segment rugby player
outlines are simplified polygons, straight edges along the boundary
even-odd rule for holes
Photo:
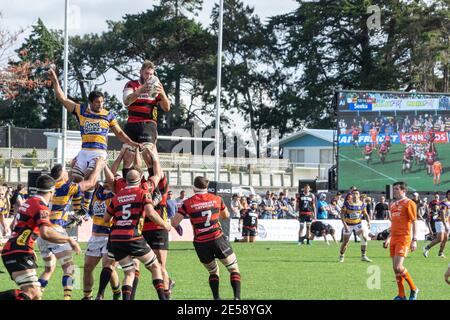
[[[383,142],[380,147],[379,151],[378,152],[380,159],[381,163],[384,164],[386,156],[387,156],[388,150],[389,150],[386,142]]]
[[[431,176],[433,171],[433,165],[435,161],[435,154],[431,149],[427,149],[429,150],[425,153],[426,160],[427,174]]]
[[[355,147],[355,148],[359,147],[359,135],[360,133],[358,128],[356,127],[358,126],[353,126],[351,133],[352,137],[352,143]]]
[[[257,233],[258,221],[258,212],[257,210],[258,206],[257,202],[252,201],[248,209],[241,211],[241,215],[239,221],[239,226],[238,231],[242,230],[242,235],[243,239],[239,240],[235,238],[235,242],[255,242],[256,237]],[[242,228],[241,226],[242,223]]]
[[[356,235],[360,237],[361,241],[361,261],[370,262],[372,261],[366,255],[368,235],[367,229],[363,227],[362,220],[362,216],[366,219],[369,231],[370,229],[370,219],[367,213],[366,206],[364,202],[360,200],[360,194],[357,189],[353,189],[352,193],[352,197],[350,201],[346,201],[341,211],[341,219],[344,227],[343,230],[343,242],[340,249],[340,253],[339,262],[344,262],[344,255],[348,245],[350,238],[351,234],[355,231]]]
[[[367,143],[365,147],[364,146],[363,155],[366,161],[368,165],[370,161],[372,156],[373,149],[373,145]]]
[[[378,131],[376,127],[374,126],[370,129],[369,133],[371,136],[372,147],[376,149],[377,143],[377,139]]]
[[[307,240],[307,244],[310,245],[310,228],[311,224],[315,217],[316,209],[315,198],[314,194],[310,192],[311,189],[309,184],[304,185],[304,192],[300,193],[296,203],[297,208],[296,209],[299,213],[299,220],[300,224],[299,235],[299,239],[298,243],[299,245],[303,244],[305,238]],[[306,232],[305,236],[302,236],[304,228],[306,223]]]
[[[161,270],[157,257],[147,243],[142,235],[142,229],[145,216],[149,217],[153,221],[163,227],[168,231],[171,229],[170,224],[164,221],[153,208],[152,201],[151,190],[147,190],[141,187],[142,171],[140,168],[134,167],[127,173],[126,180],[127,185],[113,197],[104,217],[105,222],[113,221],[110,238],[113,253],[116,261],[118,261],[124,271],[125,275],[122,286],[122,294],[123,300],[130,300],[131,298],[133,281],[135,276],[135,265],[132,259],[134,257],[143,263],[148,270],[152,273],[153,284],[160,300],[166,300]]]
[[[67,98],[61,88],[54,69],[49,69],[49,77],[52,82],[57,99],[63,104],[67,111],[75,116],[80,127],[80,131],[82,139],[82,150],[78,153],[73,171],[75,181],[78,182],[85,178],[94,166],[94,159],[100,157],[107,160],[107,138],[110,128],[120,141],[135,148],[141,148],[140,144],[131,140],[121,129],[114,114],[103,108],[104,98],[103,93],[96,91],[91,92],[88,97],[89,105],[82,104],[78,104]]]
[[[143,144],[144,148],[143,154],[144,160],[150,170],[152,163],[152,159],[150,154],[144,150],[151,150],[156,144],[158,134],[157,130],[158,106],[165,112],[170,112],[170,102],[161,83],[157,81],[155,96],[151,96],[152,85],[149,83],[155,75],[155,66],[151,61],[145,60],[141,66],[139,79],[127,82],[123,91],[123,102],[128,109],[128,116],[127,123],[124,128],[125,133],[133,140]],[[126,153],[124,159],[124,170],[123,177],[126,177],[127,170],[132,166],[133,158],[132,153]]]
[[[440,161],[435,161],[432,166],[433,178],[433,184],[436,185],[440,185],[442,169],[442,165]]]
[[[170,279],[166,266],[167,257],[169,246],[169,232],[162,227],[146,217],[143,228],[143,236],[156,255],[161,266],[161,269],[164,282],[164,291],[167,299],[170,299],[171,291],[175,283],[174,281]],[[169,187],[167,179],[164,174],[162,179],[158,182],[157,188],[153,194],[152,200],[156,211],[164,221],[168,222],[167,201]],[[154,176],[153,167],[150,170],[150,176]]]
[[[413,153],[412,148],[408,147],[409,148],[406,148],[403,155],[403,159],[401,172],[402,176],[407,170],[410,172],[411,172],[412,165],[412,161]]]
[[[314,240],[315,235],[316,236],[318,237],[323,236],[325,241],[328,246],[329,242],[326,235],[330,235],[335,243],[337,243],[337,241],[335,238],[335,230],[330,224],[326,224],[318,220],[315,220],[311,225],[311,240]]]
[[[111,223],[105,223],[103,219],[105,213],[114,195],[112,188],[106,181],[104,184],[97,183],[89,210],[89,216],[93,218],[92,233],[88,243],[84,263],[83,284],[84,296],[82,300],[92,300],[92,288],[94,283],[93,270],[102,259],[102,272],[100,276],[100,283],[97,295],[96,300],[103,300],[104,292],[107,283],[111,281],[111,285],[113,292],[113,300],[119,300],[121,295],[119,278],[115,269],[117,262],[108,255],[109,235],[110,233]],[[106,282],[104,281],[105,273],[109,275]],[[106,171],[110,169],[105,166],[105,175],[107,174]]]
[[[67,235],[68,222],[70,203],[72,197],[80,192],[83,192],[92,188],[96,183],[100,172],[103,168],[105,161],[101,158],[97,158],[94,169],[88,180],[84,180],[78,183],[73,182],[73,174],[69,177],[62,165],[58,164],[51,169],[51,177],[56,181],[54,194],[51,200],[51,212],[49,218],[51,225],[55,230],[63,235]],[[73,281],[74,265],[72,259],[72,251],[69,245],[65,243],[52,243],[38,237],[37,241],[42,258],[44,260],[45,268],[39,279],[42,288],[45,289],[55,269],[56,261],[58,259],[63,270],[63,276],[62,281],[64,289],[64,300],[71,300]]]
[[[225,219],[229,219],[229,213],[221,197],[211,194],[207,192],[209,183],[207,179],[201,176],[197,176],[194,181],[194,196],[185,200],[175,216],[171,221],[172,227],[177,227],[185,217],[189,217],[194,229],[194,246],[200,261],[209,272],[209,283],[214,299],[219,301],[219,267],[216,261],[217,258],[225,265],[230,274],[230,280],[234,295],[234,300],[240,300],[241,284],[241,278],[236,256],[233,251],[228,241],[226,240],[219,222],[219,217]]]
[[[446,244],[448,240],[449,232],[449,226],[450,202],[450,190],[447,190],[446,197],[443,201],[439,201],[439,204],[435,204],[432,206],[430,206],[430,217],[434,223],[434,225],[436,232],[436,236],[434,240],[425,247],[423,249],[423,256],[428,257],[429,250],[435,245],[440,244],[440,249],[438,255],[440,257],[445,258],[444,252]]]
[[[409,250],[414,251],[417,249],[417,242],[416,209],[416,203],[406,196],[407,186],[405,182],[395,182],[393,185],[393,190],[395,201],[390,204],[391,220],[391,230],[390,253],[393,263],[393,269],[395,274],[398,287],[398,294],[393,300],[406,300],[405,289],[403,283],[405,279],[410,287],[410,293],[409,300],[416,300],[419,290],[415,285],[408,271],[403,265],[404,261],[408,254]],[[412,238],[411,235],[411,226],[412,228]]]
[[[27,200],[19,209],[19,213],[17,216],[17,223],[10,238],[6,244],[1,254],[3,262],[11,277],[21,289],[0,292],[0,300],[39,300],[42,296],[42,291],[37,277],[36,268],[37,270],[35,251],[34,253],[33,246],[37,234],[44,239],[53,243],[68,244],[71,250],[79,254],[81,250],[77,242],[68,236],[60,233],[52,228],[49,218],[50,210],[48,206],[55,192],[55,183],[54,179],[47,175],[42,175],[37,180],[37,194]]]

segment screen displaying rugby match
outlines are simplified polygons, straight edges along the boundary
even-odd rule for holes
[[[338,139],[338,190],[345,190],[355,184],[360,190],[373,191],[384,191],[387,185],[399,180],[407,182],[410,190],[427,192],[436,191],[445,191],[450,189],[450,146],[449,142],[450,126],[450,94],[436,94],[347,91],[340,91],[338,95],[338,117],[337,121]]]

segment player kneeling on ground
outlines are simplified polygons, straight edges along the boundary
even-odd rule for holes
[[[320,221],[314,221],[311,225],[311,236],[310,240],[314,240],[315,235],[317,237],[323,236],[325,241],[328,246],[329,244],[328,240],[326,235],[330,235],[335,243],[337,243],[337,242],[334,235],[335,235],[335,230],[330,224],[326,224]]]
[[[221,197],[211,194],[207,192],[209,182],[205,177],[197,176],[194,181],[194,189],[195,195],[190,198],[185,200],[175,216],[171,221],[172,227],[177,227],[184,217],[189,217],[194,229],[194,247],[201,262],[209,272],[209,283],[215,300],[220,300],[219,289],[219,267],[215,259],[219,259],[226,267],[230,273],[230,279],[233,290],[235,300],[240,300],[241,279],[236,256],[233,251],[229,243],[225,238],[219,222],[219,217],[223,219],[229,218],[229,213]]]
[[[33,247],[35,240],[35,235],[40,235],[45,240],[61,244],[68,243],[73,251],[79,254],[81,250],[77,242],[68,236],[60,234],[52,228],[49,218],[50,210],[48,207],[49,203],[52,198],[55,191],[55,180],[46,174],[38,178],[37,183],[37,195],[30,198],[19,208],[19,212],[17,216],[17,223],[12,233],[11,237],[5,245],[2,254],[2,260],[11,277],[17,284],[21,290],[11,290],[0,293],[0,300],[40,300],[42,296],[41,286],[36,273],[37,266],[35,253]]]
[[[366,208],[365,204],[360,199],[360,193],[356,188],[352,192],[352,196],[350,200],[345,202],[341,212],[341,219],[344,225],[343,242],[341,247],[340,252],[339,262],[344,262],[344,255],[348,245],[350,238],[351,234],[355,231],[356,235],[360,237],[361,241],[361,260],[367,262],[372,262],[366,255],[367,246],[368,234],[367,230],[363,227],[362,222],[363,215],[366,220],[368,225],[368,229],[370,230],[370,220]]]
[[[127,186],[116,194],[113,198],[104,217],[105,222],[113,221],[110,237],[115,260],[118,261],[125,273],[122,288],[122,294],[123,300],[130,300],[132,291],[132,287],[135,275],[135,266],[132,259],[134,257],[143,263],[148,270],[152,273],[153,284],[160,300],[166,300],[166,296],[164,292],[164,285],[160,265],[155,254],[147,243],[142,235],[142,229],[145,216],[146,216],[170,232],[171,226],[160,217],[153,207],[151,191],[141,188],[142,170],[139,168],[133,168],[127,173],[126,180]]]

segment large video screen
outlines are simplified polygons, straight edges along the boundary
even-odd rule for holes
[[[450,126],[450,95],[443,94],[402,93],[342,91],[338,93],[337,123],[338,137],[338,189],[345,190],[354,185],[364,191],[384,191],[387,184],[391,184],[397,181],[407,181],[410,190],[423,192],[444,191],[450,189],[450,146],[449,142]]]

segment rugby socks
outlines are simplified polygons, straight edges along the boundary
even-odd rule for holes
[[[84,290],[83,292],[84,294],[84,298],[82,299],[87,300],[91,300],[92,298],[92,289],[90,290]]]
[[[405,290],[403,282],[404,278],[403,278],[402,274],[398,273],[396,275],[396,280],[398,288],[398,296],[401,297],[405,297]]]
[[[122,288],[122,296],[123,300],[131,300],[132,287],[128,285],[123,285]]]
[[[230,275],[230,279],[231,285],[233,289],[234,297],[235,300],[240,300],[241,282],[241,277],[239,272],[231,272]]]
[[[72,296],[73,284],[74,280],[72,276],[70,275],[64,275],[62,278],[62,283],[64,291],[64,300],[71,300]]]
[[[91,201],[92,198],[94,193],[94,191],[93,189],[84,192],[83,200],[83,204],[82,206],[85,212],[87,213],[89,212],[89,208]]]
[[[300,236],[298,242],[300,243],[304,243],[303,242],[305,238],[306,237],[301,236],[301,238]]]
[[[362,257],[366,256],[367,245],[366,247],[366,245],[362,245],[361,248],[361,256],[364,256]]]
[[[48,284],[48,280],[40,279],[38,280],[41,285],[41,289],[44,290]]]
[[[104,296],[104,292],[106,287],[110,280],[111,279],[112,269],[108,267],[104,267],[101,272],[100,277],[99,289],[98,290],[97,297],[101,296],[102,297]]]
[[[116,287],[112,287],[113,295],[113,300],[120,300],[121,296],[121,292],[120,285]]]
[[[219,276],[215,274],[210,274],[209,279],[209,283],[211,290],[212,291],[214,300],[220,300],[219,291]]]
[[[139,270],[135,270],[135,275],[132,288],[131,296],[131,300],[133,300],[135,299],[135,295],[137,290],[137,287],[139,282],[140,272]]]
[[[405,268],[402,274],[403,279],[407,282],[409,286],[412,291],[415,291],[417,288],[414,283],[407,269]]]
[[[8,301],[17,300],[31,300],[31,298],[20,290],[14,289],[11,290],[0,292],[0,300],[10,300]]]
[[[81,205],[82,199],[83,198],[82,193],[79,193],[73,197],[72,200],[72,208],[75,213],[81,209]]]
[[[153,285],[155,288],[157,292],[159,300],[167,300],[164,290],[164,283],[162,279],[154,279],[153,281]]]

